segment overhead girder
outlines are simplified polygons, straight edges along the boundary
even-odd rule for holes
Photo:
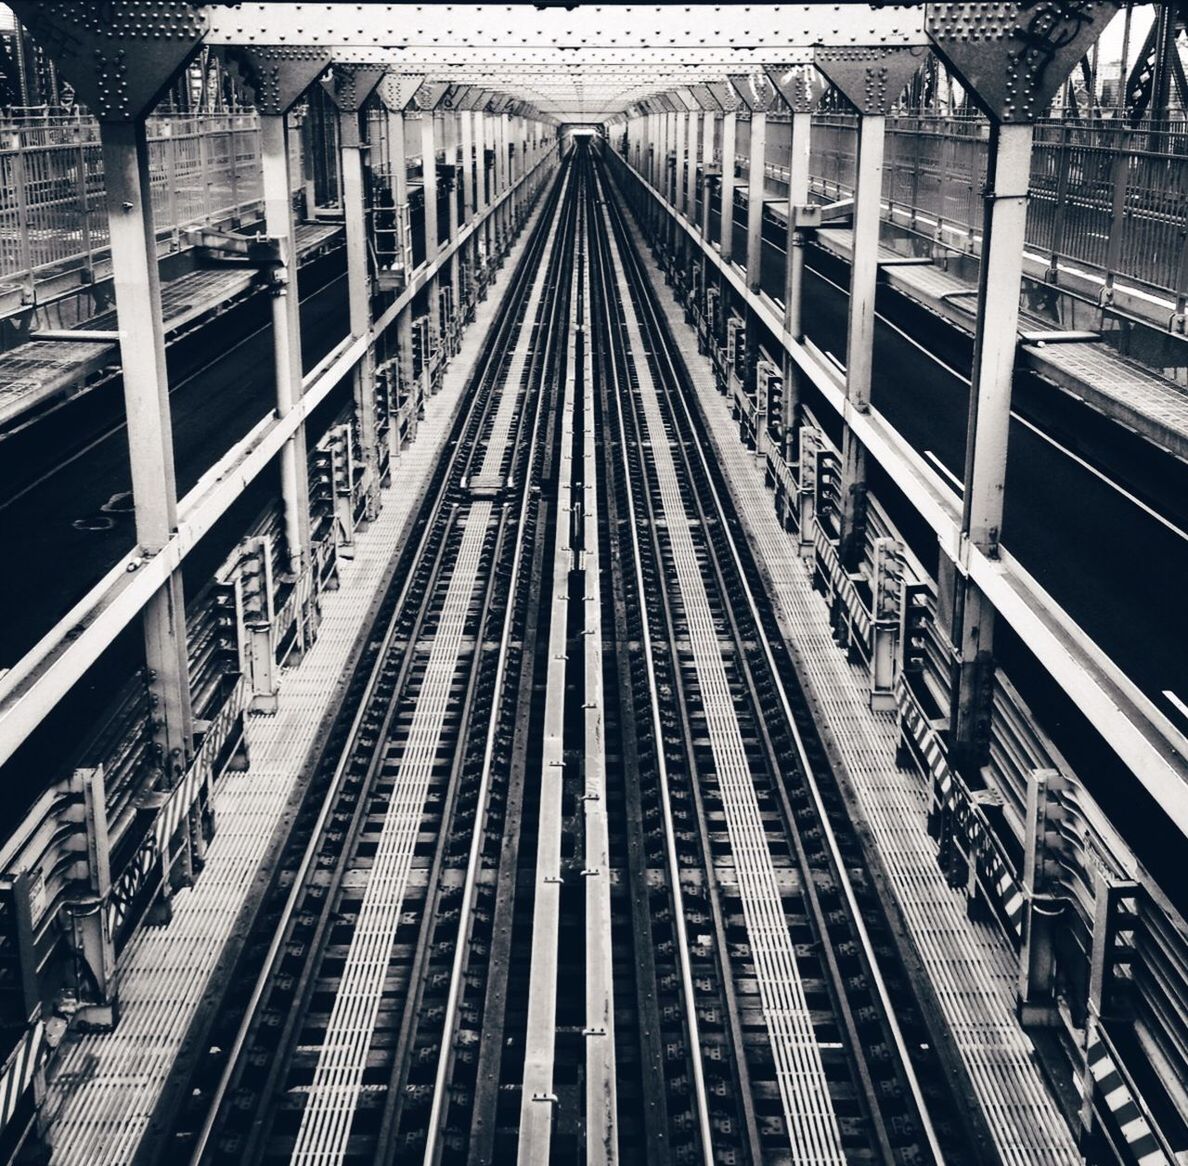
[[[743,50],[749,54],[794,46],[830,46],[926,43],[922,5],[752,5],[740,10],[736,5],[658,6],[601,6],[594,21],[583,8],[540,8],[534,5],[386,5],[382,21],[376,19],[378,7],[344,3],[302,4],[243,3],[232,7],[211,8],[209,44],[250,42],[319,44],[334,48],[369,48],[401,53],[400,63],[419,59],[425,64],[472,59],[489,63],[496,36],[515,46],[512,53],[609,51],[634,55],[640,50]]]

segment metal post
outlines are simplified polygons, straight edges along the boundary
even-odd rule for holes
[[[1048,868],[1050,847],[1057,838],[1052,797],[1060,777],[1056,770],[1030,770],[1028,777],[1024,841],[1022,889],[1025,900],[1025,923],[1017,986],[1017,1011],[1024,1025],[1051,1025],[1058,1021],[1058,1014],[1054,992],[1055,952],[1055,930],[1064,905],[1055,891]]]
[[[861,414],[869,411],[873,358],[874,324],[884,143],[885,116],[864,114],[859,117],[847,347],[846,372],[846,395],[848,408]],[[866,517],[866,450],[847,424],[844,434],[842,464],[842,509],[839,553],[844,569],[856,571],[864,556]]]
[[[737,112],[728,110],[723,116],[723,126],[721,198],[720,245],[721,258],[728,263],[733,259],[733,211],[735,180],[735,159],[737,124]]]
[[[686,216],[692,224],[696,218],[696,191],[698,135],[700,118],[697,112],[690,112],[687,117],[688,140],[686,153],[687,159],[687,167],[684,202]]]
[[[1002,124],[992,120],[985,201],[984,230],[964,478],[963,539],[991,558],[997,556],[1002,524],[1012,388],[1015,362],[1033,132],[1031,123]],[[958,575],[954,607],[958,652],[953,698],[952,729],[954,758],[968,777],[976,773],[988,751],[993,677],[993,607],[962,573]]]
[[[278,417],[286,417],[302,394],[302,372],[299,304],[296,285],[296,263],[288,169],[287,133],[284,114],[260,116],[262,187],[266,232],[278,240],[282,267],[273,286],[272,315],[276,387],[276,408]],[[282,449],[280,466],[289,570],[294,579],[300,579],[308,568],[310,536],[308,478],[305,431],[302,424]]]
[[[439,237],[437,177],[436,156],[437,150],[435,128],[435,113],[429,109],[421,113],[421,141],[425,235],[425,253],[427,262],[433,261],[440,248]]]
[[[364,200],[362,149],[359,111],[353,109],[338,111],[338,125],[343,188],[342,192],[346,241],[349,319],[352,336],[361,337],[367,334],[371,326],[371,280],[367,249],[367,235]],[[362,484],[366,520],[375,519],[379,510],[379,467],[375,389],[374,353],[370,346],[353,373],[355,405],[364,472]]]
[[[784,327],[795,342],[803,341],[803,322],[802,318],[805,251],[806,241],[804,232],[794,227],[794,207],[807,204],[809,197],[809,172],[812,113],[794,111],[791,115],[787,234],[786,239],[785,305]],[[793,455],[793,440],[799,412],[799,373],[790,356],[785,353],[781,425],[785,436],[785,456],[790,459]]]
[[[685,179],[684,170],[686,159],[686,147],[688,139],[688,130],[689,114],[683,110],[673,114],[674,143],[673,202],[674,211],[679,215],[685,212]],[[688,156],[692,159],[692,153]]]
[[[709,173],[714,161],[713,152],[716,114],[712,111],[704,111],[701,148],[702,171],[702,204],[700,229],[703,240],[708,241],[710,236],[710,192]]]
[[[137,542],[149,555],[159,552],[168,542],[178,522],[168,381],[149,174],[148,146],[143,118],[133,122],[100,122],[115,299],[121,326],[120,346]],[[191,756],[193,728],[182,576],[175,571],[144,608],[143,627],[150,690],[155,699],[154,732],[168,786],[181,776]]]
[[[754,111],[751,115],[750,159],[748,177],[748,204],[746,270],[748,288],[757,294],[761,289],[762,225],[765,191],[766,112]]]
[[[469,110],[464,110],[459,113],[462,195],[464,221],[468,223],[474,218],[477,206],[474,161],[474,114]],[[477,243],[477,233],[472,233],[465,247],[465,265],[470,275],[470,285],[473,298],[473,290],[477,285],[476,277],[478,248]],[[459,302],[459,311],[464,306]]]

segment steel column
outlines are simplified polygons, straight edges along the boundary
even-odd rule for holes
[[[272,310],[277,416],[284,418],[302,394],[301,328],[290,187],[287,133],[284,114],[260,115],[261,171],[266,233],[278,241],[281,265],[272,287]],[[280,468],[289,571],[296,580],[301,578],[308,566],[310,534],[308,471],[305,433],[302,425],[286,443],[281,452]]]
[[[1002,124],[992,119],[984,208],[983,242],[964,476],[962,539],[993,559],[998,553],[1003,513],[1012,388],[1015,363],[1033,132],[1032,123]],[[953,690],[952,731],[954,756],[968,776],[978,770],[988,748],[993,679],[993,607],[963,575],[958,575],[954,605],[955,641],[959,651]]]
[[[798,342],[803,341],[803,293],[806,238],[804,232],[794,227],[794,207],[807,204],[809,200],[809,171],[812,116],[810,112],[795,112],[791,113],[787,236],[786,234],[785,329]],[[799,411],[799,373],[789,354],[785,351],[783,365],[782,423],[785,440],[785,457],[791,460],[794,455],[792,444]]]
[[[690,112],[687,116],[687,125],[688,137],[686,154],[687,160],[687,168],[684,199],[686,216],[692,223],[696,217],[696,190],[698,131],[700,118],[698,112]]]
[[[120,328],[120,348],[137,543],[152,556],[167,544],[177,525],[177,503],[169,393],[146,135],[143,118],[133,122],[100,122],[114,289]],[[168,786],[180,777],[193,752],[193,727],[182,577],[176,570],[145,607],[143,619],[145,651],[150,690],[156,700],[154,734]]]
[[[873,358],[875,302],[877,282],[885,119],[882,115],[861,114],[859,119],[846,363],[846,394],[848,409],[861,413],[869,412]],[[866,450],[847,424],[844,434],[842,464],[842,507],[839,555],[846,570],[856,571],[864,556],[866,519]]]
[[[364,200],[363,147],[360,130],[360,113],[356,110],[339,110],[338,119],[344,222],[346,240],[349,323],[351,334],[356,337],[366,336],[371,326],[371,277],[367,249],[367,229]],[[379,510],[379,468],[375,387],[374,351],[370,348],[353,373],[355,405],[364,472],[365,518],[374,520]]]
[[[674,141],[673,200],[674,209],[679,214],[685,214],[685,191],[686,187],[684,170],[686,159],[686,148],[688,140],[688,132],[689,114],[684,111],[678,111],[673,116]],[[691,152],[688,157],[693,158]]]
[[[762,222],[765,193],[766,111],[753,111],[751,117],[750,160],[748,170],[748,207],[746,265],[747,283],[750,290],[756,292],[761,291]]]
[[[722,259],[726,262],[731,262],[733,258],[733,209],[735,182],[735,160],[737,125],[737,115],[735,111],[726,111],[723,115],[723,126],[721,196],[720,249]]]
[[[436,116],[432,110],[424,110],[421,115],[421,144],[425,226],[425,252],[427,261],[433,259],[440,249],[439,236],[437,174],[436,160],[437,146],[435,127]]]

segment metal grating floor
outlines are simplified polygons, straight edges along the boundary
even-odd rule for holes
[[[165,928],[142,928],[121,961],[121,1021],[113,1033],[81,1036],[62,1051],[58,1070],[50,1084],[43,1114],[52,1125],[53,1163],[63,1166],[117,1166],[131,1161],[151,1122],[156,1102],[253,881],[263,877],[259,865],[314,740],[322,716],[338,687],[372,595],[379,586],[423,483],[440,455],[452,416],[503,295],[493,293],[478,308],[475,324],[464,333],[461,351],[448,369],[440,393],[425,401],[426,417],[418,428],[418,440],[400,455],[398,474],[402,488],[387,491],[380,515],[356,541],[354,560],[340,562],[342,588],[325,594],[319,636],[299,668],[284,671],[277,715],[251,718],[248,725],[252,763],[248,773],[228,775],[215,790],[219,829],[207,852],[206,867],[195,885],[173,896],[173,921]],[[502,270],[513,271],[531,230],[529,223]]]
[[[950,888],[935,860],[935,848],[925,829],[927,790],[917,775],[899,770],[894,761],[898,734],[896,714],[876,714],[868,708],[868,673],[849,664],[833,639],[828,610],[814,590],[792,537],[780,528],[760,463],[741,443],[726,399],[717,393],[710,364],[690,342],[683,350],[738,511],[758,554],[807,693],[818,701],[824,737],[839,756],[877,845],[915,946],[928,968],[948,1026],[977,1093],[1001,1159],[1012,1166],[1076,1166],[1081,1160],[1072,1134],[1046,1088],[1031,1043],[1014,1016],[1016,969],[1014,953],[994,928],[968,919],[962,892]],[[657,299],[676,336],[687,334],[683,314],[632,224]]]

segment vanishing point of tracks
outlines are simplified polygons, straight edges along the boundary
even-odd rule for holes
[[[566,162],[529,242],[435,475],[419,511],[268,890],[172,1128],[169,1155],[210,1163],[928,1162],[973,1160],[864,863],[861,847],[821,745],[702,423],[678,349],[653,301],[634,239],[594,150],[579,144]]]

